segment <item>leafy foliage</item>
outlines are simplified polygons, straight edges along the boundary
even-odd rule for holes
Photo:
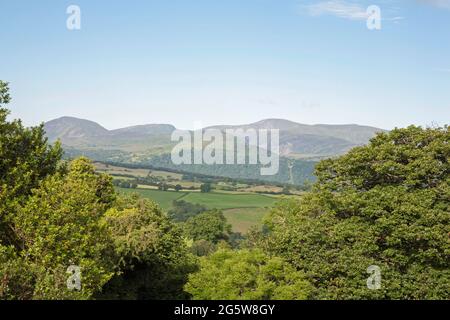
[[[206,256],[216,251],[217,247],[218,246],[210,241],[208,241],[203,239],[199,239],[201,240],[194,241],[190,247],[190,251],[195,255],[200,257],[202,256]]]
[[[34,288],[31,296],[35,299],[85,299],[91,297],[93,293],[100,290],[113,274],[112,245],[104,227],[100,226],[100,219],[107,209],[114,203],[114,191],[109,177],[104,175],[97,175],[87,159],[81,158],[71,163],[67,175],[56,174],[45,179],[38,188],[34,189],[27,202],[18,211],[13,220],[14,229],[20,240],[20,255],[30,269],[29,273],[33,274]],[[80,266],[82,273],[82,281],[83,285],[81,291],[68,291],[67,286],[67,268],[72,265]]]
[[[182,200],[174,200],[172,203],[172,208],[168,212],[169,217],[176,222],[184,222],[190,218],[208,210],[205,206],[199,204],[195,204]]]
[[[183,228],[187,237],[195,241],[200,240],[204,240],[216,243],[221,240],[226,240],[231,232],[231,225],[228,224],[222,212],[218,210],[213,210],[206,212],[202,213],[190,218],[183,224]]]
[[[449,173],[450,135],[449,128],[427,129],[412,126],[406,129],[396,129],[390,133],[377,135],[368,146],[356,148],[340,158],[322,161],[317,167],[318,182],[311,193],[299,200],[284,201],[271,214],[268,223],[272,231],[270,241],[264,243],[266,248],[284,257],[299,269],[304,270],[315,288],[313,297],[323,299],[445,299],[449,297],[448,284],[450,280],[449,256],[450,252],[449,233],[450,180]],[[382,274],[382,288],[378,290],[369,290],[366,285],[367,274],[366,269],[371,265],[380,266]]]
[[[186,273],[195,269],[195,258],[189,254],[181,230],[170,222],[155,204],[134,198],[117,200],[111,177],[103,174],[97,174],[91,162],[85,158],[74,160],[68,165],[61,161],[61,150],[57,142],[53,148],[47,144],[42,127],[26,129],[19,121],[7,122],[8,109],[0,109],[0,299],[88,299],[107,296],[117,298],[168,298],[187,297],[182,288],[187,279]],[[67,287],[69,276],[68,267],[73,265],[81,268],[81,290],[71,290]],[[6,103],[10,101],[7,84],[0,82],[0,103]]]
[[[168,217],[155,203],[133,196],[117,198],[111,177],[97,173],[89,159],[82,158],[66,163],[61,161],[62,152],[59,143],[48,145],[42,126],[25,129],[19,120],[7,121],[9,111],[2,106],[10,102],[8,84],[0,80],[0,299],[180,299],[271,299],[449,299],[450,215],[450,131],[448,127],[423,129],[415,126],[377,135],[368,146],[356,148],[340,158],[321,161],[316,168],[317,182],[310,192],[298,199],[291,198],[282,202],[270,213],[262,232],[252,229],[244,242],[240,234],[233,234],[222,212],[217,210],[204,212],[206,207],[179,201]],[[81,267],[82,290],[68,290],[67,285],[67,268],[72,265]],[[369,290],[366,285],[368,266],[379,266],[382,273],[381,289]],[[231,250],[225,240],[235,247],[248,248],[243,250]],[[223,205],[223,199],[216,195],[217,204]]]
[[[185,298],[189,297],[183,292],[183,286],[187,280],[187,274],[195,269],[195,259],[189,253],[181,231],[164,215],[156,204],[150,201],[133,196],[120,199],[115,207],[108,211],[104,220],[110,231],[114,244],[119,270],[118,275],[107,284],[100,298],[129,299],[164,299]]]
[[[11,225],[11,219],[15,214],[17,206],[22,203],[30,194],[32,189],[38,186],[39,182],[49,175],[55,173],[58,165],[58,161],[61,157],[62,151],[59,145],[49,146],[45,138],[45,134],[42,126],[30,128],[25,128],[19,119],[10,122],[6,121],[10,111],[1,106],[10,102],[10,97],[7,83],[0,81],[0,242],[6,245],[17,245],[17,241]]]
[[[195,299],[216,300],[245,300],[249,299],[262,300],[276,299],[284,300],[288,299],[299,300],[308,298],[310,285],[305,279],[303,273],[298,271],[279,257],[269,257],[260,250],[248,250],[234,251],[227,249],[221,249],[211,255],[200,259],[200,270],[190,276],[185,288]]]
[[[186,164],[176,165],[172,163],[170,153],[164,153],[166,154],[147,156],[143,160],[138,160],[140,165],[149,165],[158,168],[163,168],[169,170],[175,170],[185,173],[187,177],[190,175],[202,175],[224,179],[229,178],[247,183],[252,182],[259,182],[263,181],[271,183],[290,184],[301,186],[310,181],[316,181],[313,174],[316,161],[302,160],[298,159],[292,160],[284,157],[280,157],[279,170],[278,174],[262,176],[261,173],[262,164],[215,164],[211,165],[207,164]],[[119,163],[131,163],[135,156],[128,155],[114,155],[115,159],[120,159]],[[91,153],[89,155],[100,161],[108,161],[108,158],[102,155],[108,151],[101,152]],[[73,150],[74,154],[83,154],[90,151]]]
[[[15,300],[28,300],[33,298],[34,284],[33,274],[31,273],[28,265],[24,260],[24,258],[18,256],[16,250],[12,247],[7,247],[0,244],[0,299],[2,300],[6,299]]]
[[[205,183],[201,185],[200,189],[202,193],[206,193],[211,192],[212,188],[210,183]]]

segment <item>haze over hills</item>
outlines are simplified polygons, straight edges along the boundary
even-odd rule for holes
[[[152,124],[128,127],[114,130],[108,130],[95,122],[71,117],[64,117],[47,122],[44,126],[51,143],[59,138],[64,146],[83,149],[96,149],[113,150],[129,152],[146,152],[151,150],[168,149],[175,144],[170,139],[171,134],[176,128],[169,124]],[[281,153],[285,156],[300,158],[308,158],[327,157],[342,154],[356,146],[365,144],[377,133],[385,130],[368,126],[350,125],[307,125],[281,119],[267,119],[251,124],[227,126],[213,126],[208,128],[223,130],[228,129],[280,129],[280,143]]]
[[[267,119],[252,124],[233,126],[218,126],[208,127],[221,130],[242,128],[243,129],[280,129],[280,147],[282,155],[291,157],[302,158],[309,158],[326,157],[338,155],[345,153],[355,146],[366,144],[376,133],[385,131],[381,129],[367,126],[353,125],[325,125],[321,124],[315,125],[307,125],[281,119]]]
[[[166,147],[171,145],[170,136],[172,132],[176,129],[174,126],[166,124],[154,124],[134,126],[113,130],[108,130],[97,123],[92,121],[70,117],[63,117],[45,123],[45,129],[50,142],[55,142],[58,138],[64,146],[76,148],[82,150],[86,149],[105,150],[113,150],[129,152],[139,152]]]
[[[354,147],[368,143],[375,134],[384,130],[372,127],[356,125],[307,125],[281,119],[267,119],[251,124],[227,126],[213,126],[205,129],[213,128],[223,131],[227,129],[280,129],[280,169],[277,175],[264,177],[259,174],[261,166],[249,165],[185,165],[177,166],[172,163],[170,156],[170,152],[176,143],[171,141],[171,134],[176,128],[169,124],[152,124],[128,127],[114,130],[108,130],[95,122],[71,117],[63,117],[45,123],[45,129],[50,142],[60,139],[68,157],[85,155],[95,160],[130,164],[149,165],[154,167],[180,170],[184,172],[227,177],[237,179],[257,179],[280,183],[302,184],[307,180],[313,179],[313,171],[315,163],[318,159],[340,155],[345,153]]]

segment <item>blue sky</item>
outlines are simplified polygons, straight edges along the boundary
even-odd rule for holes
[[[413,124],[424,125],[448,123],[450,118],[450,0],[333,1],[255,0],[176,0],[116,1],[0,0],[0,79],[9,81],[14,99],[10,106],[13,116],[22,118],[28,126],[62,116],[74,116],[96,121],[110,129],[144,123],[171,123],[180,128],[192,128],[196,121],[204,125],[249,123],[266,118],[284,118],[302,123],[357,124],[371,125],[388,129]],[[381,7],[382,30],[367,30],[365,11],[370,4]],[[66,8],[73,3],[81,8],[81,30],[69,31],[66,27]]]

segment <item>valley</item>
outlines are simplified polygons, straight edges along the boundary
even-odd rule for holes
[[[301,196],[315,180],[314,169],[317,162],[322,159],[342,155],[353,147],[365,144],[381,129],[355,125],[306,125],[282,119],[269,119],[246,125],[214,126],[206,128],[222,132],[229,130],[280,129],[280,156],[278,173],[270,176],[261,176],[261,165],[237,164],[173,164],[170,153],[176,142],[171,141],[171,134],[176,130],[175,126],[168,124],[153,124],[134,126],[111,131],[92,121],[68,117],[63,117],[45,123],[45,129],[50,142],[61,141],[65,152],[65,158],[70,159],[85,156],[94,160],[97,171],[111,175],[116,189],[123,194],[136,193],[159,204],[164,211],[169,212],[175,210],[174,205],[186,203],[211,210],[218,209],[222,211],[233,231],[245,234],[251,227],[261,227],[263,218],[277,201],[284,197]]]
[[[117,189],[120,193],[127,194],[135,193],[157,203],[163,210],[167,212],[173,209],[174,201],[182,200],[191,204],[203,206],[209,210],[214,209],[222,210],[227,220],[231,225],[233,232],[239,232],[245,234],[251,227],[261,227],[263,218],[275,203],[285,197],[298,196],[304,191],[293,187],[288,188],[275,185],[252,183],[241,183],[231,180],[223,181],[212,178],[190,176],[167,171],[138,168],[130,168],[95,162],[97,172],[106,173],[112,176]],[[206,183],[210,184],[211,190],[203,193],[200,188]]]
[[[377,133],[385,130],[368,126],[354,125],[307,125],[281,119],[268,119],[250,124],[239,125],[213,126],[204,129],[215,129],[220,131],[241,129],[245,130],[278,129],[280,133],[280,153],[279,170],[275,175],[261,176],[261,165],[223,164],[185,164],[177,165],[172,162],[170,152],[177,143],[171,140],[171,134],[176,130],[175,126],[168,124],[148,124],[112,130],[108,130],[97,123],[92,121],[70,117],[63,117],[45,123],[45,130],[50,143],[60,140],[65,151],[65,157],[71,159],[80,156],[86,156],[97,161],[130,165],[152,167],[156,169],[166,169],[199,175],[205,175],[225,178],[264,181],[274,184],[287,184],[300,186],[314,182],[314,168],[316,163],[322,159],[339,156],[348,152],[351,148],[367,144]]]
[[[244,234],[252,227],[260,227],[264,216],[269,213],[270,209],[279,199],[275,196],[271,196],[256,194],[228,194],[216,192],[205,194],[201,194],[197,192],[181,192],[169,191],[151,190],[139,188],[135,189],[117,188],[120,193],[136,193],[143,197],[154,201],[160,205],[165,211],[172,209],[174,201],[178,201],[183,200],[190,203],[202,205],[209,209],[218,209],[222,210],[228,222],[232,227],[232,231]]]

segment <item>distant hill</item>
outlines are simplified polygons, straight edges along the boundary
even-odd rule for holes
[[[114,150],[128,152],[142,152],[147,153],[153,150],[157,153],[162,150],[168,150],[175,144],[170,141],[170,135],[176,128],[169,124],[152,124],[128,127],[114,130],[108,130],[95,122],[71,117],[64,117],[46,122],[45,127],[48,138],[52,142],[59,138],[65,146],[83,149],[97,149]],[[381,129],[367,126],[353,125],[307,125],[281,119],[267,119],[252,124],[228,126],[213,126],[208,128],[223,130],[228,129],[280,129],[280,146],[282,155],[292,157],[304,159],[330,157],[342,154],[356,146],[366,144],[378,132],[384,131]]]
[[[176,128],[169,124],[152,124],[128,127],[114,130],[108,130],[95,122],[71,117],[63,117],[45,123],[45,129],[50,142],[60,139],[68,156],[85,155],[99,161],[111,161],[119,163],[132,163],[145,164],[172,169],[176,167],[170,162],[170,152],[175,143],[170,140],[171,134]],[[280,173],[272,177],[261,177],[261,179],[275,182],[299,184],[313,177],[312,173],[314,166],[313,162],[323,158],[337,156],[345,153],[354,147],[366,144],[377,133],[385,130],[372,127],[356,125],[307,125],[281,119],[267,119],[255,123],[235,126],[217,126],[207,127],[220,130],[233,129],[280,129],[280,153],[282,157]],[[256,179],[258,168],[246,166],[231,165],[213,166],[183,165],[180,169],[186,172],[190,172],[236,178],[238,177]],[[286,164],[290,157],[291,165]],[[293,165],[293,170],[288,168]]]
[[[54,141],[60,139],[62,143],[70,145],[74,141],[81,141],[88,142],[92,139],[96,137],[103,136],[108,134],[108,130],[96,123],[92,121],[70,117],[62,117],[45,123],[45,129],[48,137],[50,141]]]
[[[108,130],[96,123],[91,121],[72,117],[63,117],[45,123],[45,129],[50,142],[60,139],[64,146],[76,148],[82,150],[115,150],[129,152],[139,152],[151,150],[161,150],[169,148],[172,144],[170,140],[171,133],[176,129],[174,126],[166,124],[154,124],[135,126],[114,130]]]
[[[214,126],[209,128],[222,130],[242,128],[243,129],[280,129],[280,147],[283,155],[299,158],[314,158],[329,157],[346,153],[347,151],[356,146],[367,144],[372,137],[378,132],[385,130],[373,127],[356,125],[325,125],[321,124],[315,125],[307,125],[281,119],[267,119],[251,124],[232,126]]]

